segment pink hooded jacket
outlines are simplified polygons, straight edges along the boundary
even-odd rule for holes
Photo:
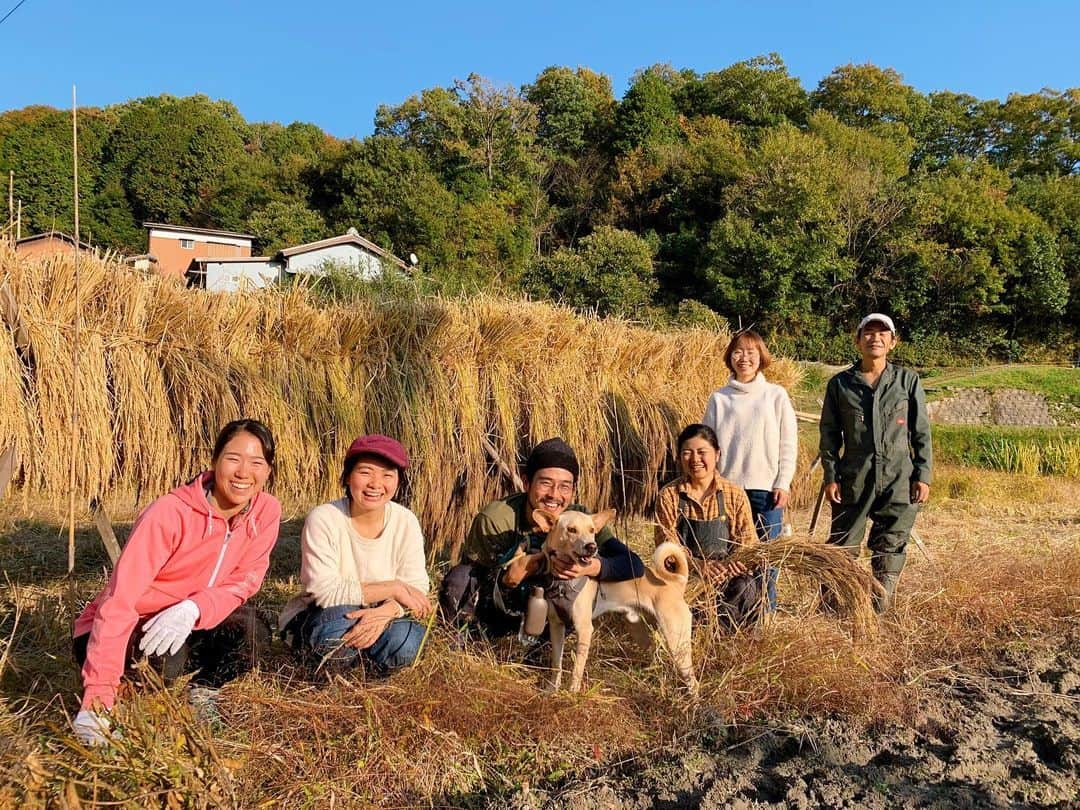
[[[124,667],[128,640],[137,622],[186,599],[193,601],[201,612],[194,629],[212,629],[258,590],[269,566],[269,557],[278,535],[282,507],[276,498],[260,491],[245,512],[232,517],[231,526],[212,509],[204,492],[212,473],[206,472],[150,504],[139,516],[105,589],[84,609],[74,624],[73,637],[90,633],[82,676],[84,688],[82,708],[90,708],[94,702],[111,709]]]

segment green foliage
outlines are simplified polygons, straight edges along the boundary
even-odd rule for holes
[[[579,155],[605,136],[613,121],[616,105],[609,78],[580,67],[573,71],[568,68],[552,66],[544,70],[533,84],[524,88],[525,98],[536,106],[538,114],[538,135],[542,143],[555,153],[569,155]]]
[[[624,153],[638,147],[675,141],[679,136],[678,114],[672,86],[679,83],[669,66],[654,66],[638,73],[618,107],[615,123],[614,148],[619,152]]]
[[[427,283],[444,292],[528,290],[573,301],[575,306],[667,321],[691,301],[733,323],[756,324],[782,350],[835,362],[851,359],[849,331],[863,312],[882,309],[899,318],[904,338],[896,356],[918,365],[964,357],[1072,356],[1080,343],[1080,88],[988,99],[943,90],[924,96],[892,69],[868,64],[838,66],[808,94],[775,53],[702,74],[659,64],[638,71],[618,101],[607,77],[583,67],[550,66],[523,88],[497,85],[477,74],[378,108],[372,137],[339,141],[311,124],[247,123],[230,103],[200,96],[143,98],[102,110],[79,111],[83,235],[102,245],[132,252],[145,250],[144,220],[254,231],[260,251],[356,229],[399,255],[418,254]],[[0,171],[15,170],[15,195],[23,201],[24,234],[73,224],[69,114],[41,106],[0,113]],[[626,253],[609,273],[586,245],[608,240],[613,229],[634,234],[651,251],[649,268]],[[622,274],[632,282],[622,293],[609,280]]]
[[[252,213],[247,222],[247,229],[255,238],[255,248],[259,253],[271,254],[285,247],[316,241],[327,236],[325,222],[320,214],[300,202],[273,201]]]
[[[909,85],[904,85],[901,75],[891,68],[883,69],[871,64],[858,65],[850,64],[837,68],[820,82],[818,87],[810,96],[814,107],[830,112],[847,125],[870,128],[883,132],[919,133],[929,106],[927,100]]]
[[[1080,430],[1059,428],[1020,428],[989,426],[958,426],[934,425],[933,432],[935,458],[941,461],[1011,473],[1058,475],[1074,478],[1080,475]]]
[[[669,318],[668,325],[675,328],[686,329],[704,329],[721,333],[730,333],[730,326],[725,318],[701,302],[690,299],[684,299],[678,303],[675,313]]]
[[[808,96],[798,79],[790,75],[781,57],[774,53],[737,63],[717,72],[704,74],[701,78],[687,81],[680,90],[677,98],[680,111],[687,116],[716,116],[734,122],[751,126],[774,126],[785,123],[804,124],[809,111]]]
[[[656,290],[651,249],[647,242],[632,233],[608,227],[601,227],[580,242],[577,250],[561,249],[551,256],[541,259],[530,268],[523,281],[526,290],[534,294],[556,300],[583,311],[595,311],[598,315],[641,316],[651,301]]]

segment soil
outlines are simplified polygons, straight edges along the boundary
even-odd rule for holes
[[[1062,650],[1026,661],[1019,652],[1002,658],[992,677],[955,675],[916,709],[910,725],[886,725],[873,729],[838,719],[811,720],[782,728],[721,725],[680,754],[640,760],[548,791],[535,788],[491,805],[520,808],[808,808],[1080,808],[1080,637]]]

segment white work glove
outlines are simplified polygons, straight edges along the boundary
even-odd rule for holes
[[[139,643],[139,649],[149,656],[169,654],[175,654],[187,639],[200,615],[199,607],[192,600],[186,600],[163,610],[146,622],[143,628],[143,635]]]
[[[112,731],[110,722],[104,714],[91,710],[83,709],[78,712],[72,723],[73,733],[80,741],[89,746],[97,746],[106,745],[121,737],[119,732]]]

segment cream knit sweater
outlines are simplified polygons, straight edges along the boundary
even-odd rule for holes
[[[770,383],[761,372],[750,383],[740,383],[733,376],[725,386],[712,394],[702,421],[714,430],[718,436],[721,454],[717,467],[719,474],[747,489],[767,490],[780,489],[789,491],[795,471],[797,455],[797,429],[795,413],[788,394],[782,386]]]
[[[348,500],[342,499],[316,506],[307,516],[301,535],[301,581],[307,593],[317,605],[324,608],[339,605],[364,605],[363,584],[400,580],[427,594],[429,588],[421,527],[416,517],[409,509],[393,502],[387,503],[384,528],[378,538],[365,538],[356,532],[350,519]]]

